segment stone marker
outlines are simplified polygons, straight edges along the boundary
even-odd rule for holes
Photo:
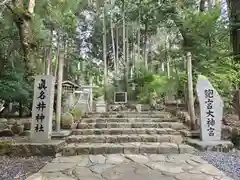
[[[204,141],[212,141],[221,140],[221,131],[223,112],[223,107],[224,105],[222,100],[220,96],[216,90],[214,88],[206,77],[202,75],[198,75],[198,81],[196,86],[198,98],[200,103],[201,121],[200,119],[201,135],[201,140]]]
[[[31,134],[31,139],[34,141],[47,141],[51,139],[52,127],[53,102],[54,98],[54,91],[55,87],[54,86],[55,82],[55,78],[53,76],[49,75],[38,75],[40,76],[36,76],[35,80],[34,89],[34,94],[32,111],[32,115]]]

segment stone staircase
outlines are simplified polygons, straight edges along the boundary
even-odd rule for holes
[[[187,129],[182,123],[178,122],[178,119],[170,116],[167,112],[150,113],[146,112],[137,113],[133,112],[121,112],[121,116],[119,113],[110,113],[108,117],[100,117],[100,114],[95,114],[90,118],[84,118],[78,126],[78,129],[74,130],[71,136],[66,139],[67,144],[64,148],[62,154],[64,156],[71,156],[85,154],[115,154],[119,153],[132,154],[140,154],[144,153],[153,154],[172,154],[191,153],[195,150],[191,146],[184,144],[184,139],[180,132]]]

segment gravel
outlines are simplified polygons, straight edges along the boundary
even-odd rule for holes
[[[235,180],[239,180],[240,178],[240,155],[239,157],[240,152],[239,151],[232,153],[212,152],[208,151],[210,152],[198,152],[197,154],[202,157],[202,159],[206,160],[208,162],[224,172],[225,172],[226,175],[234,179]]]
[[[14,157],[0,156],[0,180],[21,180],[25,179],[30,175],[39,171],[45,164],[53,159],[52,157],[30,157],[26,158]]]

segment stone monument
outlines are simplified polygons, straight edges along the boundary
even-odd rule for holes
[[[96,105],[96,112],[97,112],[101,113],[106,112],[106,104],[104,100],[104,96],[100,96],[97,100]]]
[[[196,84],[197,93],[200,105],[200,110],[201,118],[200,123],[201,133],[201,140],[204,141],[217,141],[221,140],[221,130],[223,113],[223,109],[224,105],[222,100],[220,96],[216,90],[214,88],[206,77],[202,75],[199,75],[198,77],[197,86]]]
[[[53,111],[54,91],[55,79],[53,76],[49,75],[38,75],[40,76],[36,76],[34,86],[34,93],[33,102],[32,113],[31,134],[31,139],[34,141],[47,141],[51,139],[52,129],[52,117]]]

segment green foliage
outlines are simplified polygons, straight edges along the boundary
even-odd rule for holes
[[[147,102],[155,92],[158,96],[163,96],[168,92],[175,93],[179,99],[187,95],[187,76],[185,58],[186,51],[192,52],[193,77],[195,86],[198,74],[206,75],[224,99],[226,106],[231,105],[232,93],[236,84],[240,84],[239,63],[233,64],[231,53],[229,26],[225,20],[220,19],[220,6],[218,5],[203,12],[199,12],[197,1],[180,1],[170,0],[166,1],[152,0],[132,1],[134,0],[116,1],[113,6],[106,1],[100,1],[100,13],[98,17],[96,3],[89,4],[84,0],[42,0],[36,2],[35,12],[31,24],[37,47],[33,53],[32,69],[36,69],[36,74],[42,74],[45,70],[47,55],[50,45],[52,46],[52,74],[56,68],[56,61],[58,53],[58,40],[61,48],[65,48],[64,80],[78,81],[84,79],[88,84],[90,77],[94,77],[93,82],[101,87],[93,91],[94,98],[101,96],[106,92],[109,97],[108,101],[113,101],[113,93],[119,89],[124,90],[126,85],[131,97],[131,86],[134,81],[136,85],[136,92],[139,100]],[[0,98],[9,101],[31,101],[33,86],[24,80],[24,64],[18,28],[15,26],[12,14],[7,8],[0,9],[0,41]],[[133,77],[130,82],[125,82],[122,77],[121,82],[116,82],[115,77],[109,80],[109,86],[105,90],[102,86],[104,70],[103,59],[103,30],[102,17],[104,9],[106,13],[107,45],[107,65],[109,74],[112,74],[114,55],[110,28],[112,19],[114,44],[118,49],[118,64],[121,77],[127,76],[125,71],[130,69],[133,64],[136,66]],[[123,59],[123,11],[125,16],[126,28],[126,34],[128,34],[128,59]],[[166,64],[169,59],[170,79],[167,78],[166,67],[164,72],[160,71],[162,63]],[[144,52],[148,58],[148,69],[143,66]],[[138,27],[140,31],[140,47],[138,47]],[[50,41],[50,33],[53,29],[53,42]],[[148,52],[145,51],[145,45],[149,45]],[[140,53],[139,59],[137,53],[139,49]],[[76,111],[77,116],[81,113]],[[125,66],[127,61],[129,66]],[[125,6],[123,10],[123,1]]]
[[[159,97],[161,97],[165,95],[169,90],[168,89],[172,88],[171,81],[169,81],[166,75],[167,74],[162,73],[156,74],[149,71],[141,64],[139,64],[138,69],[138,70],[135,74],[133,81],[136,85],[137,89],[136,87],[137,96],[139,101],[142,102],[148,103],[154,94],[155,94]]]
[[[93,91],[93,99],[96,99],[101,96],[104,96],[104,88],[102,87],[96,87],[98,88],[94,88]]]
[[[23,78],[23,74],[12,71],[8,71],[6,70],[4,74],[2,76],[0,80],[0,98],[5,100],[8,101],[17,101],[28,102],[32,100],[33,86],[28,84],[27,83]]]
[[[78,107],[74,107],[76,108],[72,108],[70,111],[70,112],[73,116],[74,120],[79,120],[81,118],[82,114],[82,112],[80,108]]]

